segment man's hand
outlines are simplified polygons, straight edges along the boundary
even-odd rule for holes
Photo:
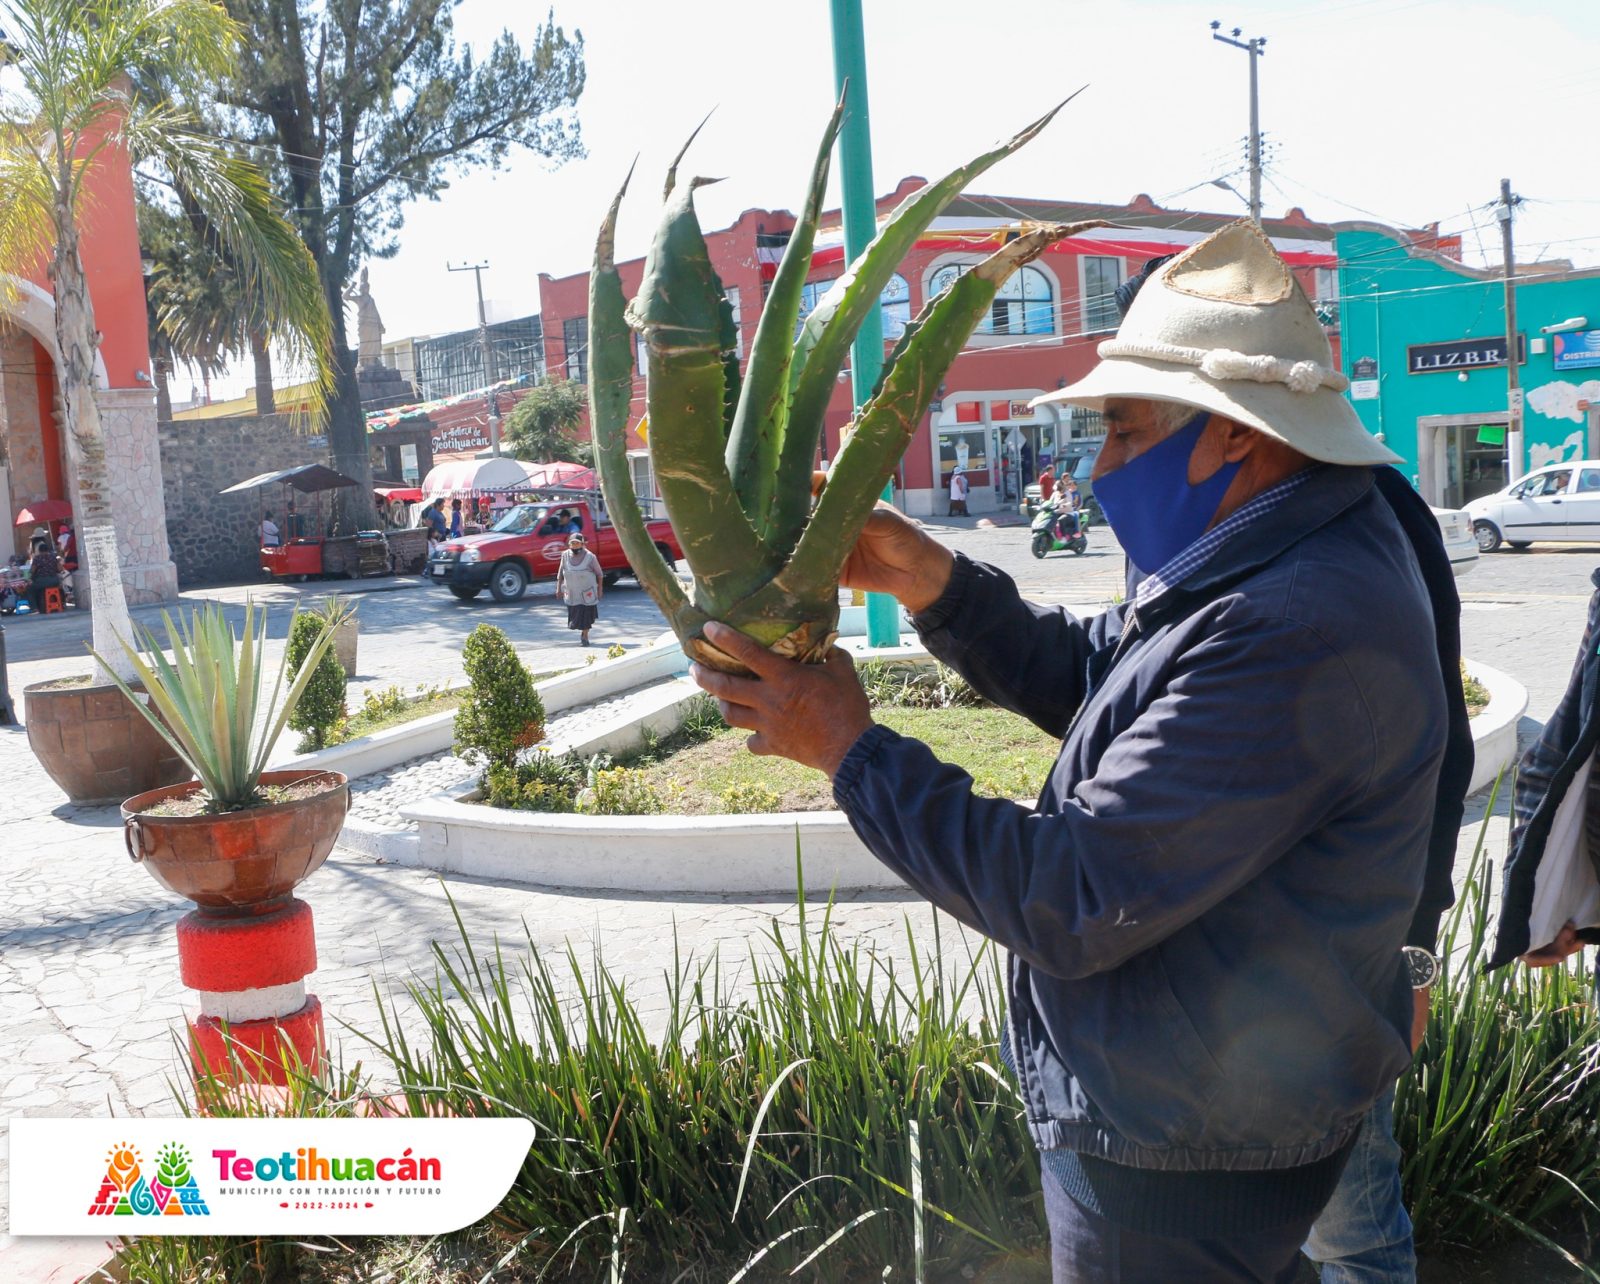
[[[1554,965],[1580,950],[1583,945],[1577,934],[1575,922],[1568,921],[1558,934],[1554,941],[1522,955],[1520,961],[1530,967],[1545,967]]]
[[[715,622],[705,625],[706,640],[750,669],[756,678],[736,677],[695,663],[689,673],[702,688],[717,699],[722,716],[729,726],[753,731],[746,744],[754,754],[782,756],[823,771],[831,778],[858,736],[872,724],[868,701],[855,675],[852,659],[836,646],[822,664],[805,664],[777,656],[734,628]]]
[[[841,570],[840,581],[843,587],[890,594],[913,614],[926,610],[940,597],[949,581],[955,563],[951,552],[891,505],[879,501]],[[825,483],[825,474],[815,473],[813,480],[813,492],[820,492]]]

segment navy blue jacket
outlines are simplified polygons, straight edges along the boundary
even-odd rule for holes
[[[1036,807],[975,796],[969,775],[881,725],[862,734],[835,774],[835,798],[869,848],[932,902],[1009,949],[1009,1037],[1031,1130],[1040,1148],[1069,1148],[1140,1168],[1267,1169],[1304,1165],[1335,1152],[1410,1060],[1411,997],[1400,954],[1421,894],[1449,717],[1433,609],[1406,527],[1368,469],[1322,467],[1286,503],[1229,540],[1205,566],[1145,608],[1126,603],[1087,621],[1024,601],[1005,574],[960,557],[946,594],[915,622],[930,651],[959,670],[985,696],[1064,740]]]
[[[1503,891],[1494,951],[1488,965],[1490,969],[1501,967],[1546,941],[1530,941],[1530,920],[1538,868],[1542,862],[1555,814],[1577,772],[1600,745],[1600,599],[1599,590],[1591,598],[1585,628],[1567,690],[1537,739],[1531,744],[1518,765],[1515,784],[1513,831],[1504,871]],[[1588,943],[1600,943],[1600,931],[1587,926],[1580,928],[1579,938]],[[1590,578],[1596,589],[1600,590],[1599,569]]]

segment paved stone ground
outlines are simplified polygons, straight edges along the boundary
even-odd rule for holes
[[[194,1004],[178,981],[172,925],[185,909],[124,855],[115,809],[71,808],[37,768],[20,728],[0,728],[0,879],[7,892],[0,913],[0,1029],[8,1054],[0,1063],[0,1129],[8,1115],[169,1114],[177,1109],[170,1084],[181,1081],[174,1033]],[[664,993],[659,971],[675,930],[685,950],[744,958],[749,940],[775,921],[794,922],[794,904],[709,897],[650,900],[625,895],[575,896],[436,875],[338,852],[303,889],[317,914],[320,962],[311,986],[322,998],[342,1055],[352,1061],[368,1050],[352,1032],[377,1026],[372,985],[392,986],[429,969],[429,941],[454,939],[451,898],[475,941],[521,942],[525,929],[542,950],[598,945],[649,1014],[659,1016]],[[1550,712],[1563,687],[1580,632],[1594,551],[1554,550],[1486,558],[1463,582],[1467,653],[1512,673],[1531,689],[1529,731]],[[579,658],[556,603],[542,597],[507,608],[458,603],[443,593],[408,584],[362,595],[362,686],[448,681],[459,676],[460,641],[483,618],[506,627],[534,668],[555,668]],[[1024,530],[938,527],[940,537],[1013,572],[1029,595],[1059,602],[1108,599],[1121,581],[1120,556],[1103,529],[1085,558],[1031,559]],[[88,621],[69,616],[19,622],[7,629],[13,688],[79,670]],[[914,898],[880,894],[849,900],[834,915],[842,933],[863,936],[902,958],[908,916],[921,949],[930,943],[935,915]],[[607,596],[598,641],[639,644],[660,633],[661,619],[638,590],[619,588]],[[263,595],[279,603],[319,592],[275,585]],[[189,595],[240,604],[243,589]],[[4,1138],[0,1136],[0,1191],[8,1190]],[[944,918],[946,948],[964,934]],[[1482,800],[1462,832],[1468,849]],[[422,780],[406,777],[389,786],[420,789]],[[273,628],[281,640],[286,611]]]

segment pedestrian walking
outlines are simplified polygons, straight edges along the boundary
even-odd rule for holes
[[[969,491],[969,484],[964,472],[958,468],[952,474],[949,489],[949,510],[951,516],[967,516],[967,498]]]
[[[557,591],[567,606],[567,628],[580,631],[580,645],[588,647],[590,630],[598,617],[598,605],[604,591],[603,575],[598,558],[586,548],[586,539],[580,532],[573,532],[568,536],[567,547],[561,556],[557,577]]]
[[[463,533],[463,522],[462,501],[457,498],[451,501],[451,509],[449,523],[449,537],[458,539]]]
[[[1039,1153],[1056,1281],[1293,1280],[1301,1249],[1376,1111],[1410,1061],[1417,1006],[1404,949],[1409,932],[1450,904],[1449,864],[1434,861],[1432,823],[1459,702],[1419,549],[1439,542],[1422,499],[1388,467],[1399,460],[1360,425],[1312,304],[1259,228],[1241,220],[1188,249],[1149,278],[1086,378],[1047,398],[1100,411],[1108,432],[1093,471],[1095,495],[1129,559],[1127,600],[1088,620],[1024,601],[1010,577],[949,550],[887,505],[875,511],[842,572],[843,585],[897,596],[929,649],[987,697],[1064,740],[1036,805],[979,796],[970,777],[917,742],[877,724],[844,652],[817,666],[793,663],[716,623],[705,634],[756,677],[693,670],[757,753],[778,753],[828,773],[836,802],[876,857],[941,908],[1009,949],[1007,1024],[1001,1043]]]

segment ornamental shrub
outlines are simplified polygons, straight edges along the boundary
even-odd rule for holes
[[[320,749],[328,743],[330,731],[346,717],[346,674],[331,645],[323,652],[298,704],[289,716],[289,726],[305,734],[301,744],[302,749]],[[287,667],[291,675],[297,675],[311,651],[329,624],[322,615],[314,613],[297,613],[292,621],[287,644]]]
[[[544,735],[544,708],[531,676],[501,629],[482,623],[468,637],[462,653],[470,684],[455,718],[455,751],[469,762],[481,763],[485,767],[514,765],[519,751],[538,742]]]
[[[730,786],[721,792],[720,799],[724,812],[731,814],[755,814],[775,812],[779,809],[780,797],[774,790],[757,782],[742,782]]]
[[[585,783],[586,772],[582,759],[571,753],[556,755],[540,747],[528,759],[509,766],[496,765],[489,768],[484,779],[485,799],[490,806],[544,812],[573,812],[576,808],[576,796]]]
[[[589,785],[577,798],[577,811],[593,815],[635,815],[658,814],[666,810],[666,799],[644,771],[625,767],[598,768],[590,772]]]

